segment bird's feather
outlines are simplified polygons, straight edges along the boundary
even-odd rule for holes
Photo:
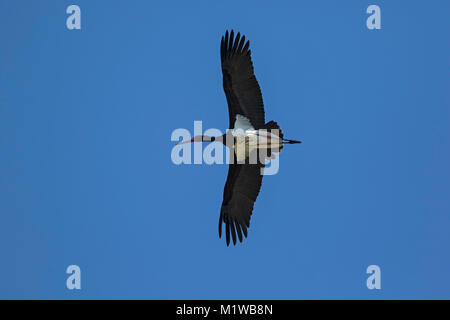
[[[234,245],[236,242],[236,232],[241,243],[243,239],[242,235],[247,238],[247,229],[250,225],[250,220],[255,202],[259,193],[261,186],[263,177],[260,170],[265,166],[259,163],[255,164],[243,164],[231,163],[229,167],[228,175],[224,190],[224,194],[219,221],[219,238],[222,233],[222,224],[225,223],[226,229],[226,236],[227,246],[230,242],[230,232]]]
[[[221,60],[223,76],[223,85],[228,105],[229,113],[230,129],[242,129],[242,131],[264,128],[265,122],[264,106],[260,88],[255,76],[249,48],[249,41],[245,41],[245,36],[241,37],[239,32],[234,38],[234,31],[226,32],[221,41]],[[243,163],[237,163],[235,159],[230,162],[227,180],[225,186],[219,221],[219,238],[222,234],[222,224],[225,222],[227,246],[231,239],[235,245],[238,238],[242,243],[243,237],[247,237],[251,214],[262,183],[262,170],[264,163],[249,164],[246,159]],[[233,151],[231,157],[236,157]]]
[[[230,34],[226,31],[225,36],[222,37],[221,44],[221,60],[223,76],[223,85],[228,104],[229,113],[230,129],[234,128],[237,114],[245,116],[250,122],[254,129],[258,129],[263,127],[265,123],[264,105],[260,88],[255,76],[249,48],[249,41],[245,42],[245,35],[241,38],[239,32],[235,38],[233,29]]]

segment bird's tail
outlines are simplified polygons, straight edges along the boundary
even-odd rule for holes
[[[273,121],[270,121],[263,126],[263,130],[264,129],[270,130],[269,131],[273,129],[278,130],[278,135],[282,140],[283,138],[283,133],[280,127],[277,122]]]
[[[273,121],[270,121],[263,126],[263,129],[266,129],[271,132],[274,133],[273,130],[276,130],[275,133],[279,138],[283,140],[283,133],[278,123],[272,120]],[[281,152],[282,148],[283,148],[283,144],[280,144],[278,150],[273,150],[276,152]],[[271,158],[272,156],[270,150],[266,158]]]
[[[298,144],[303,142],[301,141],[286,139],[284,139],[284,135],[279,125],[274,121],[269,121],[269,122],[265,124],[263,128],[266,129],[270,130],[274,129],[278,130],[278,136],[282,139],[283,143],[290,144]],[[281,145],[280,150],[281,152],[282,147]]]

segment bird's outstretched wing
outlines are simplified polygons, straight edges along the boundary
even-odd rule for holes
[[[230,129],[233,129],[238,114],[242,115],[249,119],[255,129],[261,129],[265,123],[264,105],[260,88],[255,76],[251,58],[251,52],[249,49],[249,41],[245,42],[245,36],[240,37],[239,32],[234,39],[234,31],[232,30],[230,34],[226,31],[225,36],[222,37],[221,44],[221,60],[223,76],[223,85],[228,104],[229,111]]]
[[[250,219],[253,209],[254,203],[259,193],[262,181],[261,169],[265,166],[259,163],[255,164],[243,164],[231,163],[229,169],[227,179],[224,190],[224,194],[219,221],[219,238],[222,234],[222,224],[225,223],[226,241],[228,246],[230,242],[230,234],[234,244],[236,244],[236,234],[241,243],[243,239],[243,235],[247,238],[247,229],[250,225]]]

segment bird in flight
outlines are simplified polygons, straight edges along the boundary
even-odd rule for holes
[[[249,41],[245,41],[245,35],[241,37],[239,32],[235,38],[233,29],[231,33],[227,31],[221,40],[220,53],[223,78],[223,85],[228,105],[230,130],[222,136],[214,137],[200,135],[178,144],[197,142],[221,142],[231,150],[228,174],[225,186],[219,220],[219,239],[222,235],[222,225],[225,224],[226,243],[229,247],[231,236],[234,246],[238,238],[241,243],[247,235],[253,208],[261,187],[265,160],[274,158],[272,153],[280,152],[284,144],[291,144],[302,143],[300,141],[285,139],[279,125],[274,121],[265,122],[265,114],[261,90],[254,73],[249,46]],[[256,161],[251,161],[256,153],[262,149],[265,153]]]

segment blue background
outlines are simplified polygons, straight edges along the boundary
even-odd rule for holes
[[[270,299],[336,298],[343,299],[450,298],[450,188],[449,1],[121,1],[24,1],[0,0],[0,298],[51,298],[74,299],[108,298],[169,299],[261,298]],[[265,178],[255,207],[248,239],[237,247],[227,247],[217,234],[218,215],[228,167],[221,165],[174,165],[171,161],[171,132],[178,127],[193,130],[193,120],[203,120],[203,128],[228,128],[228,116],[219,60],[220,36],[231,27],[242,32],[250,39],[256,75],[262,88],[267,120],[274,119],[281,125],[288,138],[304,140],[303,145],[287,146],[281,154],[279,174]],[[73,263],[82,267],[82,290],[67,290],[65,268]],[[72,3],[81,6],[82,30],[66,29],[66,7]],[[380,5],[382,30],[366,29],[366,9],[371,4]],[[381,267],[381,290],[366,289],[366,268],[373,263]]]

